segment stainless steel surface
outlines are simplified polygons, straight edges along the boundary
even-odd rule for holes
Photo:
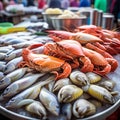
[[[114,16],[112,14],[108,13],[104,13],[103,16],[102,24],[102,28],[108,29],[111,30],[113,29],[114,23],[113,24],[114,20]]]
[[[47,24],[48,22],[49,28],[53,28],[51,17],[56,17],[61,14],[50,14],[42,13],[44,21],[45,21]]]
[[[66,30],[70,31],[75,29],[75,28],[79,26],[87,24],[86,23],[86,16],[82,16],[79,18],[71,18],[65,19],[67,18],[63,19],[54,17],[51,17],[52,21],[52,26],[53,24],[54,29],[61,30]]]

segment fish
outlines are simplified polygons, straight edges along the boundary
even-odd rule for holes
[[[4,72],[6,66],[6,62],[4,61],[0,61],[0,71],[3,72]]]
[[[4,47],[0,47],[0,53],[8,53],[9,51],[13,51],[15,49],[11,46],[2,46]]]
[[[22,78],[16,81],[11,84],[5,89],[1,95],[4,97],[11,97],[16,94],[30,86],[38,80],[38,78],[43,77],[41,76],[45,75],[45,73],[41,73],[37,74],[33,74],[27,77]]]
[[[4,53],[0,52],[0,60],[4,60],[6,56],[6,53]]]
[[[29,42],[27,41],[24,42],[16,44],[13,44],[12,47],[16,49],[19,49],[27,47],[31,45],[32,44],[38,43],[40,42],[30,41]]]
[[[3,72],[0,72],[0,80],[5,77],[5,76]]]
[[[19,79],[24,76],[25,72],[26,73],[28,69],[27,67],[25,68],[21,68],[17,69],[14,71],[8,74],[0,80],[0,90],[3,89],[9,85],[13,82]]]
[[[13,71],[18,68],[18,64],[22,61],[23,61],[23,58],[22,57],[18,57],[12,60],[7,63],[4,71],[4,74],[7,74]]]
[[[2,64],[0,64],[0,71],[3,72],[4,72],[6,65]]]
[[[15,50],[6,55],[5,60],[8,61],[9,61],[17,57],[20,57],[22,54],[22,49],[19,49]]]
[[[41,102],[49,112],[56,116],[58,116],[60,112],[60,106],[56,96],[54,96],[56,95],[52,93],[45,88],[43,87],[40,92],[39,97],[39,98]]]
[[[6,103],[5,107],[9,109],[10,108],[20,108],[18,107],[23,106],[24,102],[22,102],[23,100],[28,99],[33,99],[33,100],[37,98],[38,97],[42,86],[43,86],[53,81],[54,79],[55,81],[55,76],[53,75],[49,77],[43,81],[38,82],[32,86],[21,92],[13,97]]]
[[[12,38],[12,39],[5,42],[4,41],[4,45],[9,45],[18,44],[26,41],[27,40],[19,39],[17,36],[16,38]]]

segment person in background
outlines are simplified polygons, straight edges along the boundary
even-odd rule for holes
[[[109,13],[110,13],[111,6],[112,4],[112,0],[107,0],[107,8],[106,12]]]
[[[96,8],[103,11],[105,13],[107,10],[107,0],[95,0],[94,3],[94,8]]]
[[[34,0],[27,0],[27,6],[36,6],[34,4]]]
[[[89,0],[80,0],[79,8],[80,7],[91,7],[91,1]]]
[[[50,0],[49,3],[48,7],[51,8],[61,8],[61,0]]]
[[[16,4],[14,0],[10,0],[9,3],[9,5],[15,5]]]
[[[0,0],[0,11],[3,10],[3,5],[2,0]]]
[[[27,6],[27,2],[29,1],[25,0],[13,0],[18,4],[22,4],[26,7]]]
[[[79,2],[81,1],[78,0],[70,0],[70,7],[78,7],[79,6]]]
[[[94,1],[96,0],[91,0],[91,7],[94,8]]]
[[[120,30],[120,26],[118,22],[118,16],[120,12],[120,0],[113,0],[112,3],[111,8],[111,12],[114,16],[114,19],[115,27],[119,29],[117,30]]]
[[[38,0],[38,7],[39,9],[43,9],[46,5],[46,3],[47,5],[46,0]]]
[[[63,9],[67,9],[69,7],[70,3],[70,1],[68,0],[61,0],[61,8]]]

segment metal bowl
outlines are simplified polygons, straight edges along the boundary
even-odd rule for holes
[[[52,26],[53,24],[54,29],[59,30],[63,30],[72,31],[73,30],[77,27],[82,25],[86,25],[86,21],[87,23],[86,18],[87,20],[86,16],[82,16],[78,18],[63,18],[51,17],[52,21]]]
[[[47,23],[48,23],[50,29],[51,27],[53,30],[53,27],[51,17],[56,17],[61,14],[50,14],[42,13],[44,21]]]

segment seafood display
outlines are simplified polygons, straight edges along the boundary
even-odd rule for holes
[[[117,77],[119,77],[119,66],[120,56],[116,59],[111,53],[99,47],[95,48],[98,45],[106,48],[107,45],[113,48],[113,44],[117,47],[116,54],[119,54],[119,47],[116,42],[120,43],[119,35],[114,33],[113,32],[111,39],[108,30],[102,30],[103,36],[101,37],[96,33],[93,34],[93,30],[101,30],[101,28],[97,28],[93,26],[91,29],[87,26],[80,27],[76,29],[74,33],[58,31],[47,31],[50,35],[45,38],[40,36],[34,35],[28,32],[13,33],[8,35],[4,35],[0,37],[0,89],[0,105],[9,110],[29,118],[36,119],[60,119],[64,120],[81,119],[86,119],[103,111],[108,109],[116,103],[120,98],[119,90],[118,85],[114,79],[112,79],[112,75],[115,71]],[[108,40],[105,36],[112,40],[106,41]],[[114,44],[113,41],[113,36],[115,39]],[[89,45],[93,45],[93,47],[88,47]],[[104,43],[102,41],[106,40]],[[88,29],[88,33],[86,29]]]

